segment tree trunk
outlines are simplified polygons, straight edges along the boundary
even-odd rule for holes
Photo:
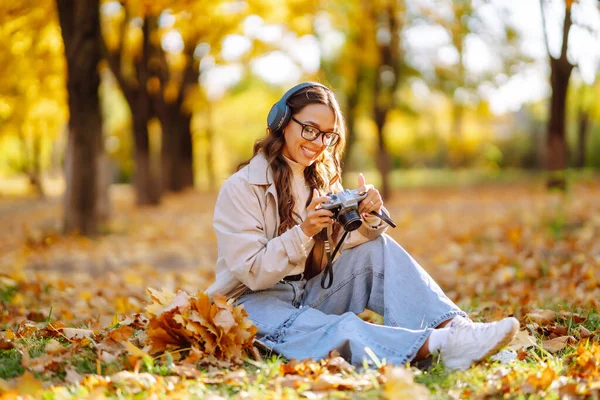
[[[134,82],[127,80],[121,70],[124,56],[125,28],[119,42],[119,49],[112,53],[103,41],[101,42],[108,64],[124,95],[131,110],[134,142],[134,159],[136,163],[134,173],[134,186],[136,193],[136,201],[138,205],[155,205],[160,203],[161,187],[157,171],[154,171],[148,137],[148,124],[151,113],[151,96],[148,89],[148,81],[150,77],[150,57],[152,49],[151,40],[151,17],[145,17],[142,25],[143,38],[141,54],[134,60],[136,78]],[[124,24],[128,23],[127,17]]]
[[[194,187],[194,177],[193,154],[193,142],[191,130],[191,120],[192,116],[189,114],[180,114],[180,128],[179,132],[181,136],[180,141],[179,156],[177,160],[178,166],[178,170],[180,177],[180,190]]]
[[[148,72],[160,82],[160,89],[152,95],[152,104],[154,112],[161,124],[162,132],[161,161],[161,186],[164,191],[178,192],[186,188],[194,186],[193,153],[193,146],[190,123],[192,115],[184,107],[185,96],[190,87],[197,85],[199,76],[198,66],[194,59],[194,47],[188,45],[184,50],[189,60],[182,72],[180,77],[170,71],[165,53],[158,43],[153,43],[149,40],[147,50],[149,59]],[[181,79],[176,97],[166,100],[164,90],[174,80]],[[149,37],[160,29],[157,16],[145,18]]]
[[[578,114],[578,141],[577,145],[576,168],[584,168],[586,164],[587,142],[588,131],[589,125],[589,111],[585,110],[583,105],[579,107],[581,107]]]
[[[104,152],[101,153],[97,161],[98,175],[98,182],[97,215],[99,222],[105,222],[109,219],[111,212],[111,206],[109,192],[110,187],[113,182],[113,172],[111,166],[111,162]],[[99,144],[101,147],[102,143]]]
[[[97,160],[101,151],[99,144],[102,136],[102,123],[98,93],[100,79],[98,71],[98,64],[101,58],[99,4],[99,0],[57,0],[58,11],[67,62],[67,80],[68,102],[70,114],[68,146],[71,150],[65,167],[67,188],[64,200],[64,228],[66,232],[77,231],[85,235],[91,235],[97,233]]]
[[[209,101],[206,108],[207,140],[207,154],[206,158],[207,174],[209,186],[209,189],[214,191],[217,187],[215,166],[214,163],[214,127],[212,115],[212,106]]]
[[[566,141],[566,100],[569,81],[574,65],[569,62],[567,56],[568,44],[570,28],[572,24],[571,15],[571,6],[572,2],[565,2],[565,15],[563,23],[563,34],[561,50],[561,54],[558,58],[554,58],[550,53],[546,32],[544,8],[543,0],[540,0],[546,44],[550,62],[551,75],[550,79],[551,83],[552,92],[549,110],[550,117],[547,128],[547,156],[546,163],[547,169],[550,173],[547,184],[547,188],[554,188],[565,189],[566,185],[565,177],[559,172],[567,168],[568,151]]]
[[[376,163],[381,176],[381,194],[384,199],[389,199],[391,193],[389,181],[389,177],[392,167],[391,157],[385,144],[384,129],[388,113],[395,105],[394,94],[399,80],[400,68],[402,61],[400,41],[401,23],[399,19],[399,5],[393,2],[379,15],[375,15],[373,21],[385,20],[385,28],[390,31],[391,39],[387,42],[378,43],[380,62],[375,77],[373,103],[373,115],[376,126],[378,152]]]
[[[465,156],[462,144],[463,140],[463,135],[464,107],[460,102],[455,99],[453,102],[452,117],[452,131],[450,137],[449,158],[449,162],[452,167],[459,167],[465,164]]]
[[[176,171],[177,153],[179,146],[179,132],[174,120],[176,112],[172,105],[166,104],[161,100],[161,104],[156,106],[162,130],[161,153],[161,184],[163,192],[171,191],[175,191],[178,185],[177,180],[178,179]]]
[[[358,81],[356,87],[350,91],[347,96],[346,113],[345,111],[347,129],[346,140],[346,148],[342,158],[342,167],[346,170],[351,167],[349,162],[352,150],[357,140],[355,125],[356,121],[356,108],[358,104],[359,96],[359,88]]]
[[[388,111],[386,108],[380,108],[376,105],[374,115],[377,133],[377,141],[378,155],[376,158],[376,164],[381,176],[381,194],[384,199],[389,199],[390,192],[389,175],[392,168],[391,158],[387,149],[383,132]]]
[[[148,134],[148,115],[147,113],[148,107],[143,98],[137,100],[138,111],[133,113],[133,120],[135,145],[134,156],[135,162],[134,185],[136,193],[136,200],[138,205],[156,205],[160,203],[160,188],[157,184],[159,181],[155,176],[151,161],[151,157]]]
[[[565,59],[557,59],[551,58],[551,81],[552,93],[550,105],[550,117],[547,130],[547,169],[553,174],[547,183],[548,187],[555,187],[562,188],[565,186],[564,177],[559,176],[558,172],[567,168],[568,151],[566,141],[566,100],[569,81],[573,66]]]
[[[33,187],[38,197],[45,198],[45,192],[43,186],[41,175],[41,143],[42,141],[40,135],[34,135],[33,140],[32,147],[32,163],[29,175],[30,183]]]
[[[167,104],[158,107],[159,118],[162,128],[161,167],[161,178],[163,190],[175,192],[179,192],[194,185],[193,156],[193,145],[191,131],[191,114],[186,114],[175,104]]]
[[[160,182],[154,171],[148,134],[148,124],[151,112],[151,98],[148,88],[148,81],[150,77],[149,66],[149,59],[151,52],[150,28],[148,18],[145,17],[143,27],[143,46],[142,53],[139,60],[136,64],[136,76],[139,84],[136,90],[132,92],[132,98],[129,102],[132,112],[135,146],[135,159],[136,163],[135,168],[134,185],[136,190],[137,202],[138,205],[156,205],[160,203],[161,191]]]

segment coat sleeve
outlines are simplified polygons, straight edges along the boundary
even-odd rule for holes
[[[375,239],[385,232],[388,228],[388,224],[377,217],[373,216],[368,218],[368,220],[363,219],[363,223],[357,230],[350,233],[343,244],[341,250],[349,249],[371,240]],[[389,214],[386,208],[382,207],[385,212]]]
[[[308,252],[307,249],[312,239],[307,240],[297,226],[280,235],[269,240],[265,231],[264,211],[261,209],[258,197],[263,194],[253,191],[248,183],[242,179],[234,175],[224,183],[218,196],[215,208],[213,223],[217,238],[219,258],[222,258],[234,277],[252,290],[260,290],[269,288],[281,280],[284,276],[298,274],[303,271]]]

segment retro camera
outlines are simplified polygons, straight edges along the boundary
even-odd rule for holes
[[[367,192],[361,192],[355,188],[354,190],[346,189],[335,194],[329,193],[330,201],[321,204],[322,208],[332,211],[334,214],[333,218],[337,220],[343,227],[345,231],[350,232],[359,228],[362,223],[361,218],[358,212],[358,204],[367,196]]]

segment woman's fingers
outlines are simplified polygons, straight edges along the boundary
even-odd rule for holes
[[[331,197],[327,196],[319,196],[318,190],[314,189],[313,190],[313,198],[307,208],[309,211],[312,210],[318,209],[321,204],[329,201]]]
[[[382,206],[383,206],[383,202],[379,193],[376,189],[371,189],[368,193],[367,197],[360,202],[358,208],[359,213],[364,214],[368,214],[373,211],[379,212]]]
[[[321,208],[321,204],[331,201],[329,196],[319,196],[319,192],[315,189],[313,189],[313,197],[307,208],[307,216],[305,220],[301,225],[301,227],[307,236],[312,236],[316,234],[324,228],[332,224],[333,220],[332,218],[334,214],[329,210]]]
[[[325,209],[320,209],[312,211],[312,215],[316,216],[317,217],[331,217],[334,215],[332,211]]]
[[[357,188],[358,192],[363,193],[363,192],[367,192],[372,189],[374,189],[374,186],[371,184],[365,184],[367,185],[363,185]]]

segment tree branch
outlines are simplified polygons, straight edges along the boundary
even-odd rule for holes
[[[132,92],[132,87],[128,83],[124,77],[121,71],[121,60],[120,53],[113,53],[109,50],[103,37],[101,37],[99,41],[100,41],[101,51],[103,56],[107,61],[110,69],[112,73],[115,77],[119,86],[125,97],[129,100]]]
[[[560,58],[567,61],[567,53],[568,43],[570,28],[572,24],[571,15],[571,7],[567,0],[565,3],[565,17],[563,25],[563,38],[561,50]]]
[[[117,49],[115,52],[111,52],[108,48],[103,33],[100,34],[100,46],[103,57],[107,60],[109,67],[128,102],[131,97],[133,88],[127,81],[122,73],[123,46],[128,18],[127,10],[124,4],[120,4],[125,10],[125,18],[121,27]]]
[[[546,21],[544,9],[544,0],[540,0],[540,5],[542,20],[542,29],[544,34],[544,38],[545,44],[549,58],[551,59],[553,58],[550,52],[548,36],[546,28]]]
[[[150,53],[150,36],[149,17],[145,17],[143,20],[142,33],[143,36],[141,54],[135,63],[135,68],[137,83],[137,89],[143,91],[147,91],[147,85],[149,78],[148,61]]]
[[[193,49],[188,49],[187,54],[190,60],[184,71],[176,102],[178,108],[181,109],[187,90],[188,85],[198,84],[199,74],[199,70],[195,66],[193,55]]]

